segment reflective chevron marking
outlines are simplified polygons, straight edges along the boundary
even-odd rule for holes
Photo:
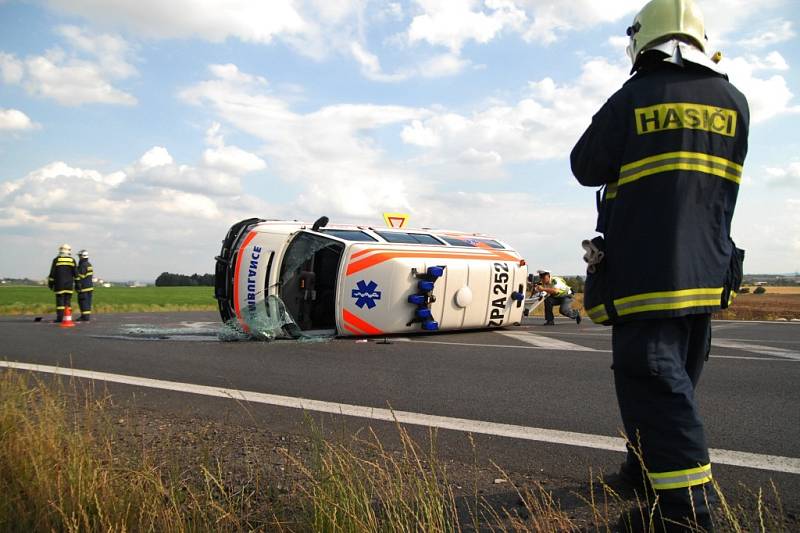
[[[594,352],[599,350],[548,337],[527,332],[517,331],[497,331],[496,333],[531,345],[540,348],[570,351],[581,351]]]

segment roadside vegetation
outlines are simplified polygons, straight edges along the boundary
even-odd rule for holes
[[[716,314],[714,318],[733,320],[785,320],[800,319],[800,287],[762,286],[749,287],[743,287],[743,292],[738,295],[731,307]]]
[[[735,299],[733,305],[727,309],[714,314],[714,319],[735,320],[785,320],[800,319],[800,288],[794,287],[767,287],[763,293],[754,293],[751,287],[748,292],[739,294]],[[583,294],[574,294],[573,308],[579,309],[585,317],[585,310],[583,306]],[[542,302],[531,316],[544,317],[544,305]],[[559,316],[557,307],[553,312]]]
[[[648,514],[656,503],[621,493],[598,477],[592,477],[582,490],[570,493],[570,510],[562,509],[562,497],[538,480],[519,480],[492,463],[490,471],[478,465],[477,454],[473,465],[457,465],[439,458],[436,433],[430,433],[423,446],[399,426],[392,446],[384,444],[368,429],[357,435],[327,436],[309,421],[309,435],[262,445],[251,437],[257,432],[234,428],[229,432],[194,421],[177,430],[174,423],[151,420],[145,412],[135,416],[115,405],[110,397],[77,383],[9,370],[0,373],[0,531],[181,531],[258,531],[385,532],[516,531],[544,532],[581,531],[613,532],[619,511],[639,502]],[[723,498],[718,531],[793,531],[798,525],[783,511],[777,491],[756,489],[748,505],[735,507]],[[484,491],[487,471],[491,484],[502,487],[507,497],[498,499]]]
[[[213,287],[202,286],[194,287],[96,287],[94,293],[93,312],[98,313],[204,311],[217,311],[217,304],[213,297]],[[732,307],[714,315],[718,319],[741,320],[759,320],[800,319],[800,287],[775,287],[769,286],[765,293],[757,294],[753,293],[754,288],[748,287],[748,292],[737,295]],[[0,315],[43,315],[54,312],[54,298],[52,292],[42,286],[1,286],[0,291]],[[574,295],[574,307],[584,313],[582,292]],[[542,317],[545,305],[541,304],[531,316]],[[77,298],[73,296],[73,308],[77,309]]]
[[[186,311],[212,311],[218,308],[213,296],[213,287],[149,287],[95,287],[93,299],[93,312],[100,313]],[[54,312],[55,300],[52,292],[45,286],[1,286],[0,291],[0,315],[42,315]],[[73,296],[72,303],[73,311],[77,310],[77,298]]]

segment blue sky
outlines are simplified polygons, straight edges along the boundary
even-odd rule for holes
[[[0,250],[0,277],[43,277],[60,243],[89,249],[98,274],[108,279],[152,281],[160,272],[212,272],[212,260],[230,223],[246,217],[314,219],[324,214],[334,221],[381,224],[383,211],[410,212],[412,225],[487,232],[511,243],[534,265],[565,274],[582,273],[580,241],[594,234],[594,190],[578,186],[569,172],[568,153],[594,113],[628,76],[625,30],[642,0],[420,0],[404,2],[313,0],[49,0],[20,2],[0,0]],[[697,0],[705,13],[711,49],[724,51],[723,67],[749,99],[753,116],[749,152],[734,222],[733,238],[747,251],[746,273],[800,271],[800,98],[798,27],[800,3],[793,0]]]

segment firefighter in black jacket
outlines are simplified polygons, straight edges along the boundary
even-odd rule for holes
[[[84,321],[89,321],[91,317],[92,298],[93,292],[93,268],[88,259],[88,251],[84,249],[79,252],[79,261],[75,281],[75,288],[78,294],[78,300],[81,313],[79,320]]]
[[[75,260],[71,255],[71,247],[67,244],[63,244],[59,249],[59,255],[53,259],[50,272],[48,279],[48,287],[55,292],[56,300],[56,322],[61,322],[66,308],[70,306],[73,289],[77,273]]]
[[[714,502],[710,461],[704,430],[695,399],[695,389],[711,346],[710,313],[727,305],[740,282],[744,252],[736,248],[729,234],[747,148],[749,117],[748,102],[704,52],[706,43],[702,15],[691,0],[654,0],[645,5],[628,30],[634,76],[602,106],[571,153],[572,171],[581,185],[603,187],[598,193],[598,231],[604,235],[591,241],[603,252],[601,262],[591,265],[585,288],[585,307],[592,321],[612,326],[613,369],[620,412],[629,441],[641,449],[649,485],[659,495],[660,515],[653,524],[655,531],[686,531],[676,523],[690,520],[711,531],[709,502]],[[642,479],[637,458],[630,451],[621,471],[622,478]]]

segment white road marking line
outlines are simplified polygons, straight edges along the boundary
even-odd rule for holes
[[[729,339],[712,339],[712,346],[736,349],[756,353],[769,355],[776,357],[800,361],[800,353],[794,351],[781,348],[777,348],[748,342],[742,342]]]
[[[0,367],[81,378],[230,399],[310,411],[363,418],[473,433],[620,452],[626,451],[622,438],[490,422],[401,411],[254,392],[101,372],[5,361],[0,361]],[[800,474],[800,458],[785,457],[727,450],[711,449],[710,453],[712,462],[750,468],[794,474]]]
[[[557,350],[574,351],[589,351],[594,352],[599,350],[587,347],[552,338],[523,331],[497,331],[494,333],[507,337],[524,342],[537,347]]]
[[[800,362],[800,360],[794,360],[783,358],[776,358],[753,356],[732,356],[714,355],[710,355],[710,358],[719,359],[731,359],[744,360],[782,362]]]
[[[480,343],[472,343],[449,341],[431,341],[406,338],[400,339],[391,339],[406,342],[424,344],[461,346],[480,347],[491,348],[514,349],[537,350],[551,350],[554,348],[547,348],[539,346],[527,345],[490,344]],[[581,350],[602,353],[611,353],[611,350],[599,350],[592,349],[590,350]]]
[[[420,340],[408,338],[390,338],[391,341],[425,344],[475,347],[509,349],[540,350],[549,350],[553,349],[529,345],[522,346],[518,345],[494,344],[472,343],[449,341],[436,341]],[[712,355],[709,358],[718,359],[726,359],[749,360],[771,362],[800,362],[784,358],[776,358],[753,356]],[[612,350],[602,349],[591,349],[590,352],[597,353],[612,353]]]
[[[712,320],[712,323],[721,323],[744,324],[761,324],[776,325],[791,324],[796,325],[800,324],[800,322],[787,321],[753,320]]]

